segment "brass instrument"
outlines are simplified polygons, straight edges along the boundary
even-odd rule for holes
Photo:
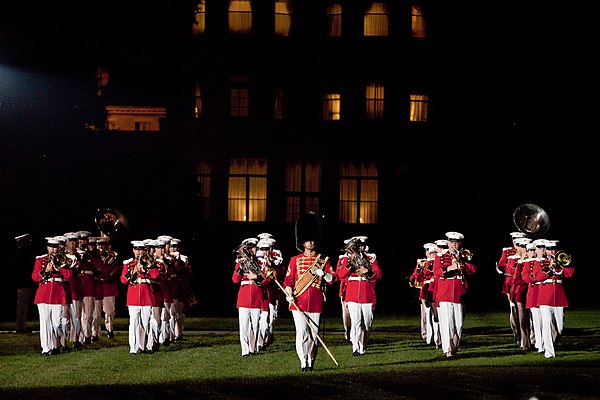
[[[363,267],[370,271],[365,274],[371,275],[372,268],[371,263],[366,255],[361,251],[356,248],[356,243],[353,241],[349,241],[342,250],[348,254],[349,269],[359,271]]]
[[[119,239],[125,236],[128,232],[129,226],[127,218],[119,211],[115,209],[107,208],[105,209],[98,209],[95,215],[95,223],[102,234],[108,237]]]
[[[258,276],[262,276],[262,268],[259,263],[257,257],[248,249],[246,245],[242,243],[233,250],[239,255],[236,261],[239,263],[244,274],[254,273]]]
[[[556,252],[555,257],[556,262],[559,266],[564,267],[568,266],[571,264],[572,260],[572,256],[564,250],[561,250]]]
[[[470,250],[466,249],[461,249],[459,252],[459,254],[458,259],[460,263],[469,262],[471,261],[473,257],[473,253]]]
[[[540,207],[534,204],[526,203],[517,207],[513,213],[513,221],[518,230],[524,233],[530,237],[540,237],[546,234],[550,226],[550,220],[548,214]]]

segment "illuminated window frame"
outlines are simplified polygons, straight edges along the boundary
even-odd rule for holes
[[[198,119],[202,116],[203,112],[202,90],[200,84],[196,84],[194,90],[194,116],[197,120]]]
[[[250,79],[246,77],[232,77],[230,80],[230,117],[248,117],[250,114]]]
[[[267,161],[263,159],[255,159],[238,158],[230,160],[228,184],[228,221],[233,222],[257,222],[266,221],[267,191]]]
[[[427,122],[428,118],[428,107],[429,99],[428,95],[422,94],[410,94],[410,122]]]
[[[318,160],[306,160],[302,161],[287,161],[285,167],[285,186],[286,208],[286,222],[294,222],[303,214],[312,211],[320,215],[320,199],[322,176],[322,163]]]
[[[358,224],[376,224],[378,221],[378,185],[379,181],[377,167],[373,162],[343,162],[340,166],[339,220],[341,223]]]
[[[384,90],[384,84],[377,82],[371,82],[367,84],[365,92],[366,112],[367,119],[372,120],[382,120],[384,117],[384,105],[385,101]]]

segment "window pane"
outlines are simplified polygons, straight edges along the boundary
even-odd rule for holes
[[[410,122],[426,122],[428,117],[428,95],[410,95]]]
[[[341,104],[341,95],[334,93],[332,94],[325,94],[323,101],[323,116],[324,120],[340,120]]]
[[[340,204],[340,222],[345,223],[355,223],[357,218],[356,207],[356,202],[346,202],[342,201]]]
[[[412,37],[417,38],[426,38],[426,28],[425,19],[423,15],[421,6],[417,5],[412,5],[412,16],[411,23]]]
[[[378,196],[377,197],[378,189],[378,181],[375,179],[362,179],[361,182],[361,190],[360,197],[361,201],[376,201]]]
[[[387,4],[380,2],[373,2],[370,6],[365,14],[364,19],[364,36],[388,36],[388,27]]]
[[[201,34],[205,32],[205,15],[206,17],[205,8],[205,0],[199,0],[196,7],[192,29],[193,34]]]
[[[368,119],[373,120],[379,120],[383,119],[384,101],[384,88],[382,84],[372,82],[367,85],[366,90],[365,96],[366,100],[366,114]]]
[[[199,118],[202,114],[203,113],[202,104],[202,98],[200,85],[196,84],[194,92],[194,114],[195,118]]]
[[[359,223],[364,224],[372,224],[377,223],[377,203],[373,202],[360,202],[360,216]]]
[[[300,162],[293,162],[291,161],[286,163],[285,180],[285,190],[289,192],[294,191],[298,192],[301,191],[301,181],[302,177],[301,173],[302,171]]]
[[[275,32],[277,35],[288,36],[290,31],[291,21],[291,11],[290,6],[287,0],[277,0],[275,3]]]
[[[342,6],[338,3],[332,3],[327,6],[327,36],[341,36],[342,22]]]
[[[300,214],[300,196],[294,195],[288,195],[286,199],[286,222],[295,222],[299,218]]]
[[[307,162],[306,166],[305,189],[308,192],[321,192],[321,163],[316,161],[314,162]]]
[[[354,179],[340,179],[340,200],[345,201],[357,201],[357,181]]]
[[[251,0],[230,0],[228,18],[230,32],[239,33],[250,33],[252,25],[252,17]]]

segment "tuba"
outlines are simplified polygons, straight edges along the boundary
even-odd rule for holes
[[[98,228],[103,235],[112,238],[118,239],[123,237],[127,234],[129,227],[127,219],[121,212],[115,209],[108,208],[104,209],[98,209],[95,215],[95,222]]]
[[[531,237],[540,237],[546,234],[550,226],[550,220],[548,214],[540,207],[534,204],[526,203],[517,207],[513,213],[513,221],[518,230]]]

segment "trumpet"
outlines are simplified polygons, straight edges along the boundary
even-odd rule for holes
[[[565,267],[570,265],[572,260],[572,256],[564,250],[559,250],[555,255],[555,259],[557,264],[562,267]]]
[[[461,249],[459,252],[459,257],[458,255],[459,262],[463,263],[465,262],[469,262],[471,261],[473,257],[473,253],[470,250],[466,249]]]

